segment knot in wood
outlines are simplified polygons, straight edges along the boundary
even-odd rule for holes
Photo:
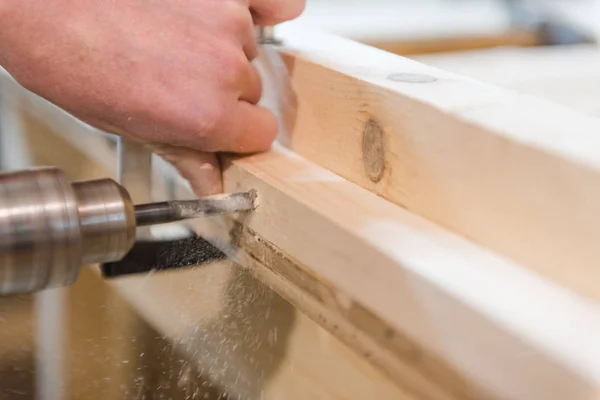
[[[363,133],[362,142],[363,162],[367,175],[372,182],[377,183],[382,179],[385,168],[385,152],[384,145],[383,130],[377,121],[373,119],[369,119],[366,124]]]

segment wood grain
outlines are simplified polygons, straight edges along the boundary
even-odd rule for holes
[[[422,55],[411,58],[428,65],[467,76],[485,82],[504,87],[517,92],[533,95],[600,118],[600,94],[597,89],[600,85],[600,46],[589,44],[582,45],[554,46],[527,48],[510,47],[453,53]]]
[[[599,270],[600,250],[596,239],[600,234],[600,120],[548,102],[446,72],[354,42],[320,33],[281,28],[287,47],[283,51],[297,94],[297,120],[284,141],[293,151],[384,198],[515,260],[562,285],[596,300],[600,299]],[[365,168],[362,146],[364,128],[373,119],[382,127],[386,168],[381,179],[374,182]]]
[[[239,251],[234,251],[231,257],[261,274],[260,279],[369,359],[419,398],[542,398],[546,399],[585,398],[598,395],[597,356],[589,354],[595,335],[586,336],[600,327],[600,314],[595,306],[542,279],[510,261],[481,248],[391,203],[284,149],[275,149],[271,153],[234,160],[224,173],[226,191],[258,189],[260,207],[241,221],[247,232]],[[199,227],[206,238],[212,236]],[[274,262],[272,257],[286,257]]]

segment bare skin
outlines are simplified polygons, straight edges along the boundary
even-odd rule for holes
[[[258,53],[253,25],[274,25],[297,17],[304,7],[306,0],[0,0],[0,63],[20,84],[93,126],[146,143],[156,152],[175,166],[190,183],[197,196],[222,192],[220,172],[216,152],[250,153],[268,149],[277,134],[277,121],[269,111],[257,105],[261,97],[261,78],[251,63]]]

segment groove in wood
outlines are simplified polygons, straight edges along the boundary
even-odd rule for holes
[[[483,393],[463,378],[442,359],[423,348],[413,340],[394,328],[322,277],[316,275],[307,267],[289,257],[275,246],[241,223],[235,222],[231,232],[237,246],[262,267],[279,276],[285,281],[291,283],[301,292],[309,296],[320,305],[319,309],[333,311],[335,316],[311,313],[305,306],[305,302],[294,302],[288,292],[275,287],[273,289],[333,334],[337,336],[355,351],[370,361],[399,384],[418,398],[423,400],[436,398],[412,385],[412,379],[406,379],[406,368],[426,379],[447,395],[449,399],[495,399],[489,394]],[[393,361],[384,356],[393,353]],[[351,326],[344,326],[348,321]],[[399,364],[403,367],[400,371]]]

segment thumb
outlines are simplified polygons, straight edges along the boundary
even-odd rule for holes
[[[183,147],[174,146],[165,144],[150,144],[149,146],[153,151],[175,167],[182,177],[189,182],[194,193],[199,197],[216,194],[220,194],[223,190],[221,172],[219,162],[215,153],[203,152]]]
[[[258,25],[275,25],[290,20],[294,19],[301,15],[306,5],[306,0],[250,0],[249,4],[254,16],[254,22]]]

